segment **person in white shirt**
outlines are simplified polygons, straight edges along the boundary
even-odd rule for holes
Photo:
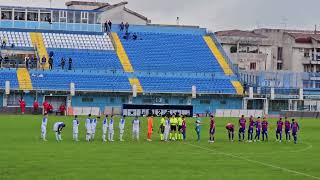
[[[41,138],[43,141],[47,141],[46,138],[46,130],[48,119],[48,115],[46,114],[44,114],[41,125]]]
[[[106,138],[108,127],[108,115],[106,115],[104,121],[103,119],[102,128],[102,135],[103,133],[102,138],[103,142],[106,142]]]
[[[108,141],[112,141],[111,142],[115,140],[113,140],[114,134],[114,124],[113,115],[111,115],[111,117],[109,121],[108,128]]]
[[[123,137],[125,126],[125,118],[126,116],[125,115],[120,119],[119,124],[120,137],[120,141],[123,141]]]
[[[140,125],[140,121],[137,116],[136,116],[134,120],[132,122],[132,139],[135,140],[135,138],[138,142],[139,138],[139,133]]]
[[[91,140],[93,141],[95,137],[96,128],[98,120],[100,120],[100,116],[99,116],[96,118],[92,119],[91,126]]]
[[[170,130],[170,126],[171,126],[169,117],[166,117],[166,119],[164,125],[164,141],[168,141],[169,139]]]
[[[79,141],[78,138],[78,134],[79,120],[76,118],[78,118],[76,114],[73,121],[73,140],[75,141]]]
[[[56,122],[53,127],[53,131],[55,131],[56,139],[58,142],[61,141],[62,141],[61,133],[63,128],[66,126],[63,122]]]
[[[91,114],[89,114],[86,120],[85,126],[86,128],[86,141],[90,141],[91,137],[91,129],[92,131],[91,124]]]

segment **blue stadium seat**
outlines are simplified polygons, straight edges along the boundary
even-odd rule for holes
[[[17,77],[16,70],[14,69],[8,70],[10,69],[1,69],[0,72],[0,88],[3,89],[5,88],[5,81],[10,81],[10,89],[19,89],[19,85]]]

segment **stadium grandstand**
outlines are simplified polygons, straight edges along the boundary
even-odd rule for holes
[[[217,110],[245,110],[249,109],[277,113],[283,108],[287,110],[298,110],[300,106],[305,107],[303,101],[305,95],[315,95],[314,87],[303,90],[303,85],[309,83],[318,76],[307,73],[295,78],[291,75],[260,72],[238,71],[238,65],[231,60],[215,34],[197,26],[159,25],[152,24],[149,19],[125,7],[126,2],[111,5],[106,3],[89,3],[73,1],[66,3],[66,9],[0,6],[1,17],[0,24],[1,51],[0,88],[0,106],[3,113],[18,113],[19,99],[23,98],[27,105],[27,111],[31,112],[32,105],[35,99],[41,104],[46,101],[53,105],[54,110],[58,110],[59,104],[66,104],[68,115],[83,114],[94,111],[100,114],[105,113],[132,115],[145,115],[150,108],[157,116],[168,111],[178,111],[191,116],[196,113],[208,114]],[[281,108],[269,109],[270,104],[282,104]],[[316,102],[316,106],[310,105],[310,109],[320,109]],[[112,27],[107,23],[108,19],[113,22]],[[128,26],[120,23],[128,21]],[[119,13],[126,14],[119,18]]]

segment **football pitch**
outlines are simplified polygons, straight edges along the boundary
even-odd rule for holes
[[[0,180],[44,180],[48,179],[61,180],[93,180],[97,179],[134,180],[167,180],[171,179],[178,180],[198,179],[203,180],[211,179],[236,180],[242,179],[251,180],[287,180],[305,180],[320,179],[320,119],[298,119],[301,130],[299,134],[298,145],[291,142],[275,142],[275,119],[269,119],[269,142],[258,142],[254,143],[238,142],[237,125],[237,119],[216,118],[216,140],[213,144],[208,143],[208,136],[209,118],[202,118],[203,123],[200,142],[196,142],[196,134],[194,128],[194,118],[187,119],[187,140],[183,142],[161,142],[157,131],[160,119],[156,117],[154,121],[155,128],[152,142],[146,142],[147,129],[146,118],[140,118],[142,122],[139,142],[131,142],[131,118],[126,118],[125,142],[119,142],[118,118],[115,118],[115,142],[101,142],[102,131],[101,122],[98,123],[95,142],[84,142],[85,136],[84,117],[80,117],[79,136],[80,142],[72,142],[72,117],[49,116],[47,131],[48,142],[41,142],[40,135],[41,116],[25,116],[1,115],[0,120]],[[53,130],[53,123],[61,120],[67,124],[62,133],[63,142],[56,142]],[[225,126],[226,122],[232,122],[236,125],[235,142],[228,142]]]

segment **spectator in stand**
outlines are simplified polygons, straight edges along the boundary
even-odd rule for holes
[[[27,56],[25,58],[25,63],[26,69],[29,69],[30,58]]]
[[[7,43],[7,38],[8,37],[4,36],[3,35],[1,48],[5,48]]]
[[[109,32],[108,21],[106,20],[104,24],[105,32]]]
[[[109,31],[111,31],[112,27],[112,23],[109,19],[108,23]]]
[[[46,100],[42,103],[43,109],[43,114],[44,114],[48,113],[47,109],[48,111],[48,102]]]
[[[25,112],[26,104],[23,98],[19,100],[19,101],[21,112],[23,115]]]
[[[119,24],[120,28],[120,31],[123,32],[124,28],[124,23],[122,21],[120,25]]]
[[[69,61],[69,65],[68,70],[72,70],[72,58],[70,56]]]
[[[129,29],[129,24],[130,23],[126,22],[125,27],[126,33],[128,33]]]
[[[33,106],[34,114],[38,114],[39,104],[37,100],[35,98],[34,104],[33,102]]]
[[[35,68],[37,68],[37,60],[38,62],[37,57],[32,57],[31,64],[32,62],[32,67]]]
[[[61,58],[61,64],[60,62],[62,70],[64,70],[65,63],[65,59],[63,58]]]
[[[2,57],[0,53],[0,68],[2,68],[3,57]]]
[[[51,105],[49,102],[48,107],[47,109],[48,113],[52,113],[53,112],[53,108],[52,103]]]
[[[51,57],[49,57],[49,62],[48,60],[49,64],[49,69],[52,70],[53,68],[53,58]]]
[[[45,65],[47,60],[45,56],[43,56],[41,60],[41,65],[44,70]]]
[[[65,111],[66,109],[64,104],[62,103],[59,108],[60,115],[65,115]]]

